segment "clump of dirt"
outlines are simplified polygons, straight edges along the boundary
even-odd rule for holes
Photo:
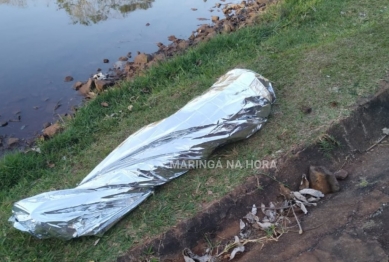
[[[389,142],[383,130],[389,127],[389,85],[370,100],[357,105],[351,116],[335,124],[326,133],[337,144],[329,151],[323,152],[320,137],[316,143],[309,146],[291,150],[278,160],[278,170],[272,170],[266,175],[256,175],[250,178],[243,184],[196,216],[183,222],[156,238],[132,248],[116,261],[142,261],[142,255],[148,250],[154,250],[154,256],[159,257],[160,261],[185,261],[182,252],[188,248],[195,254],[205,254],[210,242],[221,244],[220,249],[240,234],[239,220],[252,209],[253,203],[257,206],[274,201],[281,201],[285,198],[280,195],[279,184],[286,184],[293,190],[299,190],[302,174],[308,174],[311,166],[325,166],[326,170],[315,168],[311,172],[320,170],[327,175],[333,172],[338,176],[340,189],[334,190],[318,203],[317,207],[308,210],[308,215],[298,214],[304,234],[298,235],[298,227],[290,229],[275,242],[270,241],[263,246],[252,243],[246,245],[245,251],[237,254],[233,261],[384,261],[388,261],[389,255],[388,215],[389,195],[389,162],[386,158],[389,154]],[[217,261],[228,261],[227,256]],[[259,189],[258,182],[263,189]]]

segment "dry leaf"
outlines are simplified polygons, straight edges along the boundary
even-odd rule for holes
[[[261,229],[265,230],[272,226],[273,226],[273,224],[269,222],[266,222],[262,223],[258,221],[257,223],[261,228]]]
[[[246,226],[246,225],[242,220],[241,218],[240,221],[240,230],[243,230]]]
[[[98,239],[94,242],[94,246],[96,246],[100,240],[100,238]]]
[[[305,206],[302,202],[298,201],[296,201],[296,205],[300,207],[300,208],[304,213],[305,214],[309,213],[308,212]]]
[[[261,210],[264,215],[266,215],[266,207],[262,202],[261,204]]]
[[[258,214],[257,213],[257,208],[255,204],[254,203],[251,211],[251,213],[254,215]]]
[[[133,107],[133,105],[129,105],[128,108],[129,111],[132,111]]]
[[[106,107],[110,106],[109,105],[107,102],[103,102],[102,101],[101,106]]]
[[[305,189],[303,189],[299,191],[300,194],[304,194],[313,196],[314,197],[319,198],[324,197],[324,195],[321,191],[309,188]]]
[[[299,200],[303,202],[308,202],[306,198],[307,197],[304,197],[301,193],[297,192],[292,192],[294,196],[297,200]]]
[[[310,185],[308,180],[305,173],[304,175],[303,173],[302,178],[299,188],[301,190],[307,188],[309,188],[309,184]]]
[[[56,166],[54,165],[56,164],[47,162],[47,166],[50,168],[54,168]]]
[[[231,253],[230,258],[231,261],[235,256],[237,252],[244,252],[245,248],[244,249],[244,245],[241,244],[238,236],[235,236],[235,239],[234,244],[235,244],[239,245],[235,248],[233,250]]]

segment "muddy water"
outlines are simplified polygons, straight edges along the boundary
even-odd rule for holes
[[[173,34],[180,38],[188,38],[198,25],[212,22],[198,20],[198,18],[209,18],[213,15],[223,16],[219,9],[213,7],[220,1],[213,0],[86,0],[0,0],[0,123],[8,122],[8,126],[0,127],[0,137],[15,137],[25,139],[34,137],[41,131],[45,122],[53,122],[62,114],[69,111],[73,105],[80,105],[82,98],[71,87],[76,80],[85,80],[100,67],[104,72],[115,63],[120,56],[125,56],[129,51],[134,54],[138,51],[149,53],[157,51],[156,42],[169,43],[167,37]],[[64,82],[64,78],[69,75],[74,78],[74,82]],[[111,61],[107,64],[102,63],[105,58]]]

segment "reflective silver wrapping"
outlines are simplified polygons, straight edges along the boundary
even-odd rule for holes
[[[266,121],[271,109],[271,105],[275,100],[275,95],[272,87],[268,80],[256,73],[245,69],[233,69],[223,76],[207,91],[202,95],[194,99],[177,112],[169,117],[158,122],[146,126],[130,136],[114,150],[86,176],[76,188],[49,192],[21,200],[14,204],[10,220],[17,229],[28,232],[39,238],[57,237],[67,239],[91,235],[102,235],[127,213],[133,209],[148,197],[153,191],[155,187],[163,184],[189,171],[177,166],[173,163],[191,160],[202,160],[207,158],[216,148],[225,144],[247,138],[259,130]]]

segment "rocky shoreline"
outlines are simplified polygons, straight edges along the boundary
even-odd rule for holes
[[[206,24],[202,24],[194,31],[188,39],[180,39],[173,35],[169,36],[168,39],[171,43],[167,46],[162,43],[156,43],[159,49],[156,53],[149,54],[138,52],[132,61],[132,53],[129,53],[125,56],[121,56],[107,72],[103,73],[101,69],[97,69],[97,73],[85,81],[78,81],[73,84],[73,88],[79,92],[87,100],[92,99],[109,88],[113,88],[119,81],[127,80],[128,81],[137,76],[144,74],[145,70],[160,62],[182,53],[189,48],[195,46],[201,42],[207,41],[219,34],[227,34],[254,23],[257,15],[265,10],[268,4],[274,1],[261,0],[243,1],[239,4],[224,3],[225,0],[221,0],[222,3],[216,3],[214,8],[222,10],[225,17],[213,16],[209,18],[198,18],[199,21],[208,20],[212,22],[212,25]],[[0,156],[11,150],[29,151],[35,144],[36,139],[49,139],[62,130],[61,123],[66,118],[72,118],[76,112],[77,108],[72,108],[71,112],[60,116],[56,123],[45,123],[41,133],[34,138],[28,139],[21,139],[13,137],[0,136]],[[74,80],[72,76],[66,76],[64,82],[71,82]],[[0,123],[0,128],[7,125],[9,121],[4,121]],[[103,63],[109,63],[109,59],[103,59]]]

